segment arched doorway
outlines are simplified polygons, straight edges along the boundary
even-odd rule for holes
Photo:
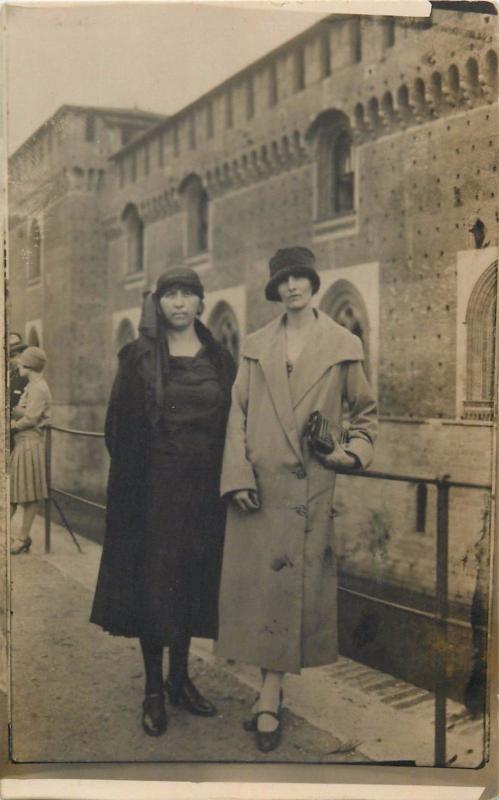
[[[369,341],[370,329],[367,309],[361,294],[355,286],[346,279],[339,279],[328,289],[321,301],[320,308],[339,324],[345,327],[360,338],[363,345],[365,357],[365,369],[367,377],[370,378],[370,358]]]
[[[225,301],[220,301],[215,306],[210,315],[208,322],[208,326],[216,339],[225,345],[237,363],[239,359],[240,337],[239,326],[234,312],[231,306]]]

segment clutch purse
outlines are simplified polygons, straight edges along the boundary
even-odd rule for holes
[[[338,444],[345,444],[348,440],[348,432],[340,425],[336,424],[332,424],[322,415],[320,411],[313,411],[308,420],[306,430],[306,436],[311,449],[319,453],[326,455],[332,452]]]

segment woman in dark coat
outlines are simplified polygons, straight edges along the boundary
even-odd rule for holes
[[[122,349],[119,355],[119,369],[113,387],[105,425],[106,442],[111,458],[107,503],[106,533],[91,619],[111,634],[140,638],[145,667],[146,682],[142,721],[146,734],[158,736],[167,728],[164,687],[172,704],[181,705],[194,714],[211,717],[217,710],[198,691],[187,674],[190,637],[216,638],[218,627],[217,607],[226,509],[218,494],[225,432],[235,368],[231,355],[197,318],[203,309],[203,287],[196,271],[181,267],[167,271],[158,279],[156,291],[145,300],[139,338]],[[163,684],[162,662],[164,645],[169,647],[169,675]]]

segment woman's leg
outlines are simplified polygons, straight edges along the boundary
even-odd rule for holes
[[[145,686],[145,698],[143,704],[142,724],[145,732],[150,736],[159,736],[166,730],[168,722],[165,706],[162,669],[163,663],[163,646],[154,644],[144,640],[140,639],[146,677]]]
[[[22,539],[26,540],[30,538],[30,533],[34,519],[38,510],[38,502],[36,501],[21,504],[23,509],[23,517],[21,535]]]
[[[180,689],[188,679],[188,663],[190,643],[190,635],[186,633],[180,633],[173,638],[169,648],[169,669],[168,680],[171,686],[175,689]]]
[[[141,648],[144,662],[145,672],[145,695],[163,693],[163,646],[152,644],[140,638]]]
[[[169,654],[170,664],[168,678],[166,685],[171,703],[185,707],[190,713],[200,716],[212,716],[216,714],[216,709],[214,705],[201,695],[191,680],[188,673],[188,662],[190,642],[190,634],[182,632],[176,635],[170,643]]]
[[[281,692],[284,673],[282,672],[267,670],[264,676],[258,704],[258,711],[262,712],[267,711],[278,713],[281,700]],[[258,718],[258,730],[262,732],[271,732],[277,729],[279,723],[275,717],[262,713]]]

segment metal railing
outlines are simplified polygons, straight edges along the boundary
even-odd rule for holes
[[[386,607],[431,620],[436,624],[440,635],[440,640],[436,649],[435,712],[434,765],[438,767],[447,767],[446,751],[447,716],[448,630],[449,624],[471,628],[470,622],[449,617],[448,567],[449,563],[449,498],[451,489],[479,490],[490,493],[493,486],[489,483],[479,483],[459,481],[453,481],[448,474],[433,478],[371,470],[337,469],[336,473],[367,479],[374,479],[436,487],[437,496],[436,509],[436,574],[435,613],[395,602],[351,589],[340,585],[339,591]],[[45,550],[50,553],[50,537],[51,517],[50,508],[52,492],[105,511],[105,506],[77,495],[51,487],[51,459],[52,449],[51,430],[83,437],[104,438],[104,433],[78,430],[51,425],[47,432],[46,456],[47,460],[47,477],[50,495],[45,506]],[[71,535],[75,538],[57,502],[56,505],[62,518]]]

